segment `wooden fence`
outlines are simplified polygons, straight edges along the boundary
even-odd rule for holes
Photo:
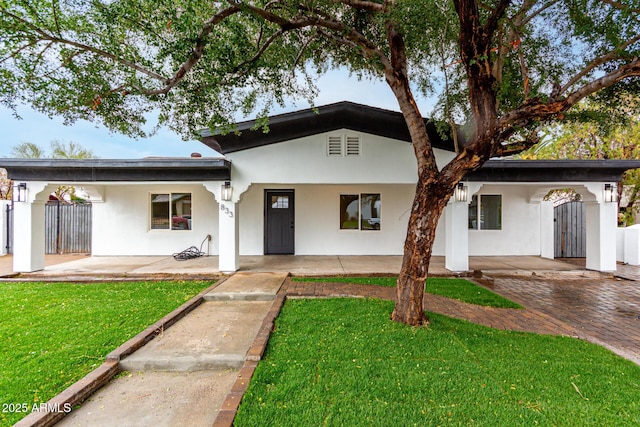
[[[88,203],[77,204],[54,202],[45,204],[45,254],[77,253],[91,253],[92,223],[92,205]],[[13,211],[9,206],[6,210],[8,238],[7,251],[12,254],[12,243],[14,238],[20,238],[18,230],[14,230],[13,223]]]

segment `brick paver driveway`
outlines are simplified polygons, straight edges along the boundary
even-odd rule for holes
[[[624,277],[631,277],[635,274],[639,280],[633,280],[617,278],[573,278],[566,276],[559,276],[552,278],[496,278],[492,290],[529,308],[540,311],[552,317],[567,323],[577,331],[580,338],[600,344],[640,364],[640,273],[640,268],[632,267]]]

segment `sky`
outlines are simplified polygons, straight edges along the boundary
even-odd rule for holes
[[[187,157],[195,151],[206,157],[218,155],[215,151],[196,140],[184,142],[181,137],[165,128],[159,130],[156,135],[143,139],[135,139],[111,132],[98,123],[80,121],[65,127],[61,118],[52,118],[37,112],[26,106],[22,106],[17,110],[22,120],[15,118],[11,110],[0,106],[0,128],[2,133],[0,147],[0,157],[12,157],[11,148],[23,142],[34,143],[49,151],[51,141],[56,140],[65,143],[72,141],[93,152],[100,159],[131,159],[149,157]],[[333,70],[318,79],[319,94],[314,105],[319,106],[342,101],[349,101],[391,110],[399,111],[397,102],[391,91],[384,81],[359,80],[355,77],[350,76],[346,70]],[[299,101],[296,105],[283,110],[274,110],[273,114],[308,108],[306,101]],[[418,103],[423,114],[427,114],[428,110],[429,100],[418,98]],[[243,120],[249,120],[254,117],[248,117]]]

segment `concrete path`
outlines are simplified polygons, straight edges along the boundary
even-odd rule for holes
[[[50,254],[45,256],[45,269],[58,264],[69,263],[76,261],[81,261],[90,258],[90,255],[82,254]],[[0,277],[6,277],[14,275],[13,268],[13,257],[11,254],[8,254],[0,256]]]
[[[212,426],[223,403],[231,391],[246,360],[251,354],[250,350],[286,276],[280,273],[237,273],[204,296],[205,301],[173,326],[158,333],[157,337],[128,357],[120,361],[120,367],[124,372],[57,424],[59,426]]]

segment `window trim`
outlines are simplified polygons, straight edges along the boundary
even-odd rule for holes
[[[338,230],[341,232],[380,231],[382,219],[381,211],[381,193],[377,192],[360,192],[356,193],[339,193],[338,226]],[[363,196],[370,196],[373,195],[377,195],[380,207],[378,207],[379,221],[376,228],[374,224],[372,228],[363,228],[362,225],[363,218],[362,217],[362,204]],[[341,216],[342,212],[342,202],[341,204],[342,197],[357,197],[358,203],[358,214],[357,212],[358,219],[357,224],[358,224],[357,228],[342,228],[343,221]],[[355,199],[349,203],[350,205]]]
[[[148,227],[148,231],[160,232],[183,231],[193,231],[193,225],[190,218],[186,219],[188,222],[188,228],[174,228],[173,223],[174,212],[173,211],[173,195],[177,195],[180,194],[189,196],[189,203],[191,206],[190,211],[191,209],[190,217],[193,210],[193,192],[187,191],[161,191],[149,191],[148,196],[148,209],[149,213],[148,220],[149,222]],[[169,213],[168,214],[168,228],[154,228],[153,225],[154,216],[153,209],[153,200],[154,196],[158,196],[160,195],[164,195],[168,196]]]
[[[489,193],[485,194],[476,194],[472,195],[472,199],[469,203],[469,211],[475,197],[477,201],[476,206],[476,220],[482,217],[482,196],[496,196],[500,197],[499,220],[500,218],[499,228],[481,228],[482,223],[479,223],[477,228],[471,228],[469,223],[468,226],[468,231],[482,231],[486,232],[495,231],[503,231],[503,202],[504,198],[503,194],[499,193]],[[470,214],[467,218],[471,219]]]

